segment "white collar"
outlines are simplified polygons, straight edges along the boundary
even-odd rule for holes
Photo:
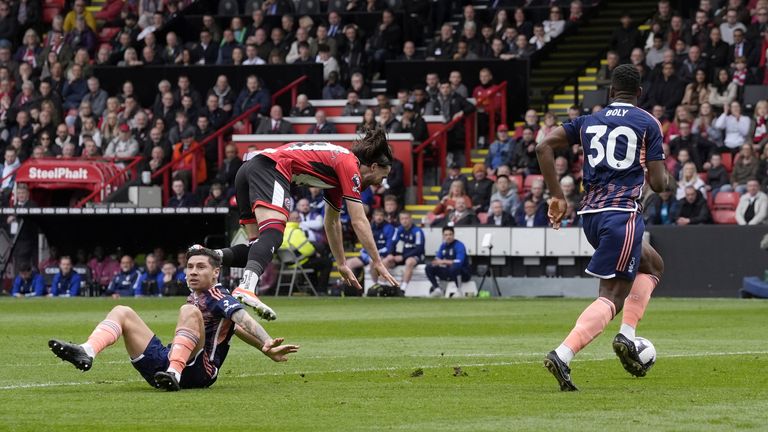
[[[633,107],[635,106],[629,103],[617,102],[613,102],[608,105],[609,106],[622,106]]]

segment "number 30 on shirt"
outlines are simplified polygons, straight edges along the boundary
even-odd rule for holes
[[[629,168],[633,165],[635,159],[637,148],[637,136],[631,128],[624,126],[620,126],[615,128],[608,133],[606,143],[604,146],[601,140],[608,131],[607,125],[593,125],[586,128],[586,134],[593,134],[590,143],[590,153],[588,156],[588,161],[591,167],[596,167],[605,159],[608,166],[613,169],[618,170],[625,170]],[[620,160],[616,159],[616,153],[617,139],[623,136],[626,141],[626,150],[624,159]]]

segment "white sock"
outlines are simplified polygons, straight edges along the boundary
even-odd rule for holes
[[[636,338],[636,329],[633,327],[627,324],[622,324],[620,328],[620,333],[632,341]]]
[[[555,351],[558,356],[564,363],[569,364],[572,359],[573,359],[575,355],[571,349],[562,343],[560,346],[555,349]]]
[[[400,289],[402,290],[406,290],[407,286],[408,286],[408,282],[402,282],[400,285]]]
[[[80,345],[91,358],[95,358],[96,354],[93,348],[90,344],[86,342],[86,343]]]
[[[170,366],[167,370],[167,372],[172,373],[178,382],[181,378],[181,374],[177,371],[171,367]]]

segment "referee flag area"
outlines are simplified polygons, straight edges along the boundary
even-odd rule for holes
[[[301,345],[301,350],[286,363],[276,364],[236,339],[216,383],[209,389],[167,393],[149,387],[131,366],[120,341],[99,355],[90,371],[84,374],[51,354],[46,343],[51,337],[81,343],[117,301],[109,299],[1,299],[0,304],[0,400],[0,431],[93,431],[206,430],[368,431],[651,430],[765,430],[764,411],[768,353],[764,326],[768,303],[757,301],[653,298],[637,333],[654,341],[659,360],[644,379],[633,378],[625,372],[611,350],[611,340],[620,326],[618,319],[570,364],[581,391],[563,394],[541,364],[547,349],[561,340],[563,330],[584,307],[584,300],[546,299],[467,299],[457,300],[342,298],[270,298],[270,305],[280,312],[280,320],[264,324],[271,334]],[[164,343],[170,342],[182,298],[120,299],[137,311]]]

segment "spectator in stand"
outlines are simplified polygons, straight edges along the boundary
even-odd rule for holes
[[[310,117],[315,115],[315,107],[310,104],[308,97],[304,94],[299,94],[297,97],[295,106],[291,108],[289,116],[294,117]]]
[[[470,104],[465,98],[454,92],[449,82],[444,82],[440,84],[440,90],[436,100],[431,102],[432,106],[430,110],[428,103],[427,112],[433,115],[442,115],[447,123],[462,116],[470,114],[475,110],[474,105]],[[460,121],[452,127],[448,133],[448,142],[447,147],[449,154],[449,159],[464,165],[465,142],[465,131],[464,122]]]
[[[618,53],[621,64],[629,61],[630,55],[634,48],[642,47],[641,33],[633,24],[631,15],[628,11],[624,11],[620,19],[621,26],[614,30],[611,36],[610,45],[610,49]]]
[[[82,100],[88,92],[87,82],[82,77],[82,68],[79,64],[74,64],[71,69],[71,79],[65,84],[61,95],[63,99],[63,108],[66,109],[78,108]]]
[[[139,144],[132,135],[129,126],[125,123],[120,126],[120,132],[119,136],[111,141],[104,152],[104,157],[129,158],[135,156],[139,153]]]
[[[540,170],[535,150],[536,144],[534,137],[534,129],[526,125],[523,130],[522,138],[516,143],[516,153],[511,160],[514,165],[515,173],[527,175],[532,174],[540,174]]]
[[[441,26],[439,37],[435,38],[431,45],[427,48],[426,55],[426,60],[447,59],[451,59],[456,49],[456,42],[453,36],[453,27],[449,24],[446,23]]]
[[[378,123],[376,122],[374,110],[371,108],[366,108],[364,112],[362,121],[357,127],[356,132],[360,133],[368,130],[372,130],[378,128]]]
[[[382,71],[383,65],[386,60],[394,58],[395,54],[402,43],[402,31],[400,26],[396,23],[394,12],[389,9],[384,9],[382,13],[382,22],[377,26],[372,35],[367,42],[367,54],[371,61],[371,71],[376,78]]]
[[[759,161],[754,152],[753,145],[746,143],[741,146],[741,149],[734,163],[731,175],[731,183],[734,190],[741,194],[745,193],[747,189],[747,185],[748,181],[756,179],[759,165]]]
[[[73,9],[67,13],[64,19],[63,26],[63,32],[69,32],[75,28],[76,18],[81,17],[84,19],[89,28],[93,31],[97,31],[97,24],[93,14],[85,8],[87,5],[85,0],[76,0],[73,5]]]
[[[721,154],[717,153],[713,153],[710,157],[710,161],[705,165],[707,176],[707,190],[711,192],[713,199],[719,191],[732,191],[728,172],[722,164]]]
[[[751,122],[749,117],[742,115],[741,106],[738,101],[732,101],[730,104],[725,106],[722,114],[717,119],[714,126],[722,131],[725,137],[724,144],[730,151],[735,153],[745,142],[749,142],[749,134]]]
[[[389,134],[395,133],[399,133],[401,129],[401,124],[392,113],[391,107],[387,106],[381,108],[379,114],[379,126],[383,129]]]
[[[211,186],[209,191],[209,195],[205,199],[203,203],[203,207],[229,207],[229,200],[225,194],[222,184],[215,181]]]
[[[546,219],[547,219],[548,204],[544,196],[545,185],[543,180],[534,180],[532,183],[530,192],[523,197],[522,201],[531,200],[537,207],[537,213]],[[522,206],[518,208],[516,216],[524,210]]]
[[[710,31],[709,36],[709,40],[703,51],[702,55],[707,62],[708,67],[718,69],[728,67],[729,44],[722,40],[722,34],[719,28],[713,27]]]
[[[522,138],[525,127],[530,127],[534,133],[531,135],[535,136],[535,132],[537,132],[540,126],[539,123],[539,117],[535,109],[529,109],[525,112],[524,119],[524,124],[516,127],[514,134],[514,138],[520,140],[518,139]]]
[[[164,278],[163,272],[161,271],[158,259],[153,253],[146,254],[144,270],[141,272],[134,286],[134,295],[137,297],[148,295],[159,296],[163,294]]]
[[[690,186],[685,189],[685,196],[677,202],[676,209],[672,217],[676,225],[681,226],[701,224],[707,224],[711,223],[711,216],[705,199],[694,187]]]
[[[62,256],[59,261],[59,272],[53,277],[50,294],[51,296],[74,297],[79,297],[82,279],[79,273],[73,270],[73,263],[70,256]]]
[[[173,143],[177,143],[181,140],[181,136],[186,132],[191,132],[194,134],[195,130],[194,126],[189,123],[189,119],[185,112],[181,109],[176,111],[174,118],[175,120],[167,135],[169,142]]]
[[[143,154],[145,158],[150,158],[152,152],[155,147],[159,147],[163,150],[164,156],[166,159],[164,163],[170,162],[170,159],[173,151],[171,143],[162,135],[162,131],[158,128],[154,126],[150,131],[147,141],[143,145]]]
[[[723,145],[722,132],[714,126],[716,119],[711,104],[706,102],[701,104],[697,118],[694,121],[692,127],[692,133],[717,145]]]
[[[672,117],[675,109],[680,103],[683,96],[685,85],[675,74],[675,67],[673,63],[664,63],[662,67],[662,75],[653,81],[644,107],[649,108],[654,105],[663,105],[666,117]]]
[[[556,114],[552,111],[547,111],[544,116],[544,124],[537,132],[535,141],[538,143],[544,140],[558,125],[558,120]]]
[[[486,225],[490,226],[511,227],[515,225],[514,219],[511,214],[505,211],[504,210],[502,202],[498,200],[492,200],[490,204],[489,209]]]
[[[553,40],[562,34],[565,29],[565,21],[562,16],[562,12],[559,6],[552,6],[549,11],[549,19],[543,21],[543,25],[545,30],[545,33]]]
[[[223,31],[223,35],[219,50],[218,57],[216,63],[218,65],[233,65],[233,51],[237,48],[242,49],[242,45],[235,39],[234,32],[230,29],[226,29]],[[168,63],[172,63],[175,61],[168,61]],[[180,49],[178,54],[180,54]],[[168,56],[169,60],[170,56]]]
[[[413,269],[419,264],[423,263],[425,251],[424,249],[425,241],[423,230],[413,224],[412,218],[410,213],[406,211],[402,211],[399,216],[400,226],[396,228],[392,246],[393,254],[383,259],[383,263],[388,269],[392,269],[397,265],[404,265],[405,267],[400,285],[401,290],[406,291],[413,274]],[[398,245],[402,242],[402,246]]]
[[[696,45],[701,48],[705,47],[709,40],[710,29],[712,28],[713,24],[710,20],[709,14],[705,11],[700,9],[695,12],[695,17],[690,27],[688,35],[692,45]]]
[[[89,77],[87,83],[88,93],[83,97],[82,101],[89,103],[92,111],[97,117],[101,117],[106,108],[106,103],[109,95],[103,90],[100,87],[99,79],[95,77]]]
[[[678,182],[678,187],[675,198],[679,200],[685,197],[687,187],[692,187],[697,191],[701,193],[704,198],[706,198],[706,186],[703,180],[698,175],[696,169],[696,165],[692,162],[689,161],[684,164]]]
[[[710,154],[715,150],[714,144],[705,139],[691,133],[691,126],[688,120],[679,122],[679,135],[675,138],[671,140],[669,144],[671,155],[677,157],[680,151],[684,149],[688,151],[691,159],[695,164],[698,171],[702,171],[705,164],[709,159]]]
[[[323,64],[323,78],[327,81],[330,76],[332,72],[340,73],[341,69],[336,59],[332,56],[331,51],[328,45],[323,43],[318,45],[318,53],[315,62]]]
[[[329,73],[329,77],[322,91],[322,98],[326,100],[342,99],[347,91],[339,82],[339,75],[336,71]]]
[[[204,183],[207,179],[207,166],[203,149],[199,148],[195,151],[183,156],[191,147],[195,145],[194,138],[195,135],[194,130],[185,130],[181,136],[181,142],[174,145],[172,161],[175,162],[174,167],[174,177],[179,175],[184,176],[190,185],[193,179],[194,179],[198,185]],[[195,175],[192,175],[193,171]]]
[[[443,218],[434,220],[437,223],[444,226],[470,226],[480,224],[473,209],[467,205],[467,200],[461,196],[454,199],[454,208],[447,213]]]
[[[465,199],[465,205],[469,208],[471,208],[473,204],[471,199],[467,193],[467,186],[466,179],[460,179],[456,178],[451,184],[448,193],[442,197],[440,202],[434,208],[432,212],[436,217],[442,217],[455,208],[455,199],[461,197]]]
[[[350,90],[347,94],[347,102],[342,113],[342,116],[362,116],[366,108],[360,103],[358,95],[356,91]]]
[[[335,125],[332,123],[327,121],[325,111],[319,109],[315,115],[316,124],[311,127],[310,128],[307,133],[310,134],[333,134],[337,133]]]
[[[165,92],[161,97],[161,105],[155,108],[153,115],[154,119],[162,118],[166,125],[170,125],[174,123],[176,117],[177,107],[174,100],[172,92]]]
[[[15,277],[11,292],[11,295],[18,298],[29,297],[41,297],[46,294],[44,281],[42,276],[37,271],[33,269],[30,263],[21,263],[19,266],[19,274]]]
[[[519,206],[518,186],[510,178],[503,174],[497,175],[495,184],[496,192],[490,196],[490,201],[498,201],[502,203],[503,211],[511,215],[515,214]]]
[[[223,185],[226,191],[226,196],[229,197],[234,194],[234,182],[237,171],[242,166],[242,162],[238,155],[237,147],[231,143],[225,147],[224,154],[225,157],[221,165],[218,170],[216,177],[216,181]]]
[[[81,154],[84,144],[85,139],[89,138],[93,140],[98,148],[106,147],[100,131],[96,126],[95,120],[91,117],[85,117],[78,139],[78,149],[77,147],[78,154]],[[120,138],[120,134],[112,140]]]
[[[756,103],[754,111],[753,123],[752,141],[758,152],[763,148],[766,142],[768,142],[768,101],[762,100]]]
[[[207,94],[216,96],[218,100],[218,107],[228,114],[231,113],[234,107],[234,103],[236,98],[233,91],[228,82],[226,75],[219,75],[215,85]]]
[[[2,183],[0,187],[0,192],[1,202],[3,206],[7,205],[11,194],[15,184],[15,172],[21,164],[16,149],[11,146],[7,146],[4,152],[4,159],[2,173]]]
[[[447,226],[442,229],[443,242],[436,252],[435,257],[425,268],[426,274],[432,285],[430,292],[430,296],[435,297],[440,297],[444,294],[439,283],[439,279],[453,281],[457,287],[461,287],[462,282],[470,280],[471,275],[471,271],[469,259],[465,246],[461,241],[455,239],[455,233],[453,227]]]
[[[165,160],[167,159],[165,151],[163,147],[158,145],[151,148],[149,157],[145,156],[145,160],[141,170],[142,172],[146,171],[153,175],[168,162]],[[150,181],[150,184],[159,186],[162,185],[162,177],[158,176]]]
[[[200,93],[192,87],[190,79],[187,75],[179,75],[177,82],[177,89],[173,91],[174,100],[177,105],[181,102],[183,96],[187,95],[191,97],[192,101],[195,106],[198,106],[202,104],[202,99]]]
[[[711,87],[708,83],[707,76],[705,69],[700,68],[695,70],[693,81],[686,86],[681,105],[690,112],[694,113],[698,112],[700,105],[701,105],[709,101],[709,96]]]
[[[218,98],[214,93],[207,96],[206,107],[201,112],[201,114],[206,116],[210,125],[213,130],[219,130],[227,123],[230,117],[228,113],[218,107]]]
[[[582,199],[582,196],[578,189],[577,189],[575,180],[570,176],[565,176],[560,179],[561,187],[563,191],[564,196],[567,202],[577,208],[579,207]]]
[[[140,276],[139,270],[135,268],[134,258],[129,255],[122,255],[120,262],[120,271],[112,279],[104,294],[116,299],[125,296],[135,296],[135,287]]]
[[[537,51],[541,49],[548,43],[551,41],[550,37],[546,34],[543,25],[537,23],[533,28],[533,36],[529,40],[529,44]]]
[[[741,197],[737,207],[735,217],[739,225],[753,225],[764,224],[768,218],[768,195],[764,192],[760,190],[760,183],[756,180],[749,180],[747,183],[746,191]]]
[[[282,109],[280,105],[273,105],[270,110],[270,116],[262,118],[256,130],[256,134],[290,134],[294,133],[291,123],[283,118]]]
[[[449,77],[449,83],[453,92],[465,98],[469,97],[468,96],[468,90],[466,86],[462,82],[462,76],[460,71],[451,71]]]
[[[606,88],[610,86],[611,82],[611,78],[613,70],[620,64],[620,59],[619,54],[615,51],[609,51],[606,55],[607,64],[601,66],[598,72],[596,80],[596,85],[600,88]]]
[[[366,62],[364,40],[360,36],[357,25],[353,24],[347,24],[344,28],[344,34],[338,49],[342,68],[345,72],[344,77],[349,76],[349,73],[355,74],[359,71],[365,70],[366,66]],[[363,98],[368,98],[370,95],[359,94]]]
[[[647,225],[669,225],[674,223],[673,215],[676,211],[677,200],[675,200],[671,189],[668,188],[658,194],[654,193],[649,197],[646,203],[643,207],[643,214],[644,220]]]
[[[174,179],[172,185],[172,195],[168,203],[167,207],[196,207],[200,205],[198,199],[192,192],[187,192],[186,183],[181,179]]]
[[[234,104],[233,116],[237,117],[252,107],[258,105],[261,107],[257,112],[264,116],[269,112],[271,105],[270,91],[262,87],[258,78],[254,75],[249,75],[246,81],[246,86],[238,96]],[[252,122],[255,122],[258,114],[254,113],[250,118]]]
[[[741,22],[739,22],[739,14],[735,8],[728,8],[725,19],[719,27],[722,36],[722,40],[730,45],[734,45],[734,31],[740,30],[746,33],[746,26]]]
[[[468,194],[473,203],[472,209],[476,212],[487,212],[493,190],[494,182],[486,177],[487,175],[485,164],[479,163],[473,166],[473,177],[468,186]]]
[[[200,31],[199,42],[196,49],[195,56],[199,59],[198,64],[210,65],[217,63],[219,52],[219,48],[217,43],[213,41],[212,35],[210,31],[206,29]]]
[[[413,41],[406,41],[403,45],[402,53],[397,57],[397,61],[408,61],[423,60],[423,56],[422,56],[416,52],[416,47]]]
[[[427,139],[429,135],[428,129],[426,123],[420,114],[416,110],[414,104],[410,102],[402,104],[403,111],[401,119],[401,133],[411,133],[414,139],[413,141],[414,147]]]
[[[83,141],[83,147],[81,156],[84,158],[96,158],[102,155],[101,149],[97,146],[94,140],[90,137],[85,137]],[[123,164],[119,164],[117,165],[123,166]]]
[[[516,221],[516,225],[522,227],[544,227],[548,226],[548,222],[545,216],[541,214],[541,212],[537,211],[538,206],[531,200],[525,200],[521,209],[517,212]]]

